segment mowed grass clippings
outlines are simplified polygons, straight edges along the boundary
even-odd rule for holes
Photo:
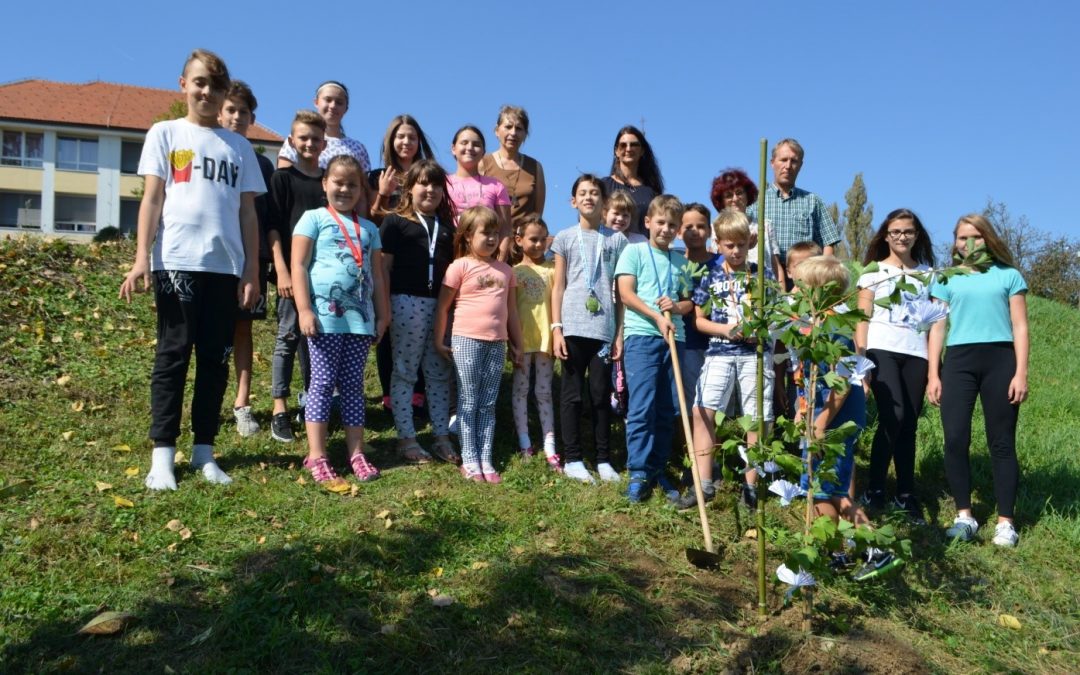
[[[947,546],[940,530],[954,515],[943,476],[938,411],[928,408],[920,426],[918,476],[932,526],[902,529],[913,541],[916,558],[893,578],[865,585],[841,581],[821,590],[814,637],[798,632],[798,609],[782,609],[782,588],[770,593],[772,615],[762,624],[753,617],[755,546],[738,537],[747,520],[736,521],[727,493],[710,512],[716,539],[724,544],[725,563],[718,572],[702,572],[685,563],[684,548],[702,546],[695,512],[677,513],[658,498],[632,509],[613,486],[584,486],[552,474],[538,457],[527,463],[516,457],[506,377],[500,402],[496,457],[506,482],[500,486],[467,484],[450,465],[406,466],[395,456],[391,418],[381,408],[373,361],[369,372],[369,455],[384,477],[341,496],[322,491],[302,468],[303,441],[288,446],[269,439],[269,370],[274,322],[256,323],[253,408],[264,431],[248,440],[236,436],[226,396],[217,448],[221,465],[235,480],[226,488],[208,485],[188,467],[190,433],[179,441],[178,492],[151,493],[142,486],[149,465],[148,386],[155,336],[152,296],[140,296],[129,306],[115,298],[134,250],[131,244],[88,246],[29,239],[0,241],[0,569],[0,670],[7,672],[135,670],[143,671],[590,672],[837,671],[1080,672],[1080,610],[1072,582],[1080,537],[1077,496],[1080,483],[1080,362],[1072,336],[1080,334],[1077,311],[1032,297],[1032,395],[1021,414],[1019,441],[1022,481],[1017,513],[1022,543],[1013,551],[990,546],[991,526],[975,546]],[[980,418],[972,441],[976,514],[980,522],[993,521],[992,483]],[[79,635],[78,630],[105,610],[134,615],[113,635]],[[331,460],[345,474],[344,440],[339,430],[331,439]],[[793,526],[795,516],[767,500],[768,522]],[[770,548],[770,575],[782,556]]]

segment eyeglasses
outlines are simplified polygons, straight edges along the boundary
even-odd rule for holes
[[[641,147],[641,143],[636,141],[631,142],[621,142],[617,144],[617,149],[632,149]]]
[[[909,239],[917,236],[917,230],[888,230],[888,236],[893,239],[900,239],[905,238]]]

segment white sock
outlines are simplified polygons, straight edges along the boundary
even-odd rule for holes
[[[166,446],[153,448],[151,467],[145,478],[145,486],[152,490],[177,490],[174,472],[174,457],[176,450],[174,446]]]
[[[520,450],[521,449],[531,448],[531,440],[527,432],[518,434],[519,446]]]
[[[231,483],[232,480],[216,463],[213,456],[213,449],[211,445],[203,444],[198,444],[193,446],[191,464],[193,468],[201,469],[203,475],[209,482],[222,485]]]
[[[556,442],[554,434],[548,434],[544,439],[544,444],[543,446],[546,457],[550,457],[556,454]]]
[[[595,483],[595,479],[591,475],[582,461],[567,462],[564,467],[564,473],[567,477],[591,484]]]

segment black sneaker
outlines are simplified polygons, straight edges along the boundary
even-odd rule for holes
[[[695,490],[691,489],[674,502],[678,510],[688,510],[697,508],[697,500]],[[711,485],[703,485],[703,497],[706,504],[712,501],[715,497],[716,493],[715,488]]]
[[[873,579],[881,576],[903,565],[904,561],[900,558],[896,557],[892,552],[874,548],[870,548],[867,552],[868,561],[853,574],[852,578],[856,581],[864,581]]]
[[[911,494],[898,495],[892,502],[895,508],[905,513],[909,520],[916,525],[925,525],[926,523],[922,513],[922,509],[916,497]]]
[[[829,567],[835,572],[839,572],[850,568],[854,566],[855,562],[846,552],[832,552],[829,563]]]
[[[884,490],[867,490],[861,494],[859,500],[862,505],[872,510],[882,511],[886,506],[886,494]]]
[[[754,511],[757,509],[758,499],[756,492],[756,487],[745,483],[742,487],[742,504],[750,511]]]
[[[280,413],[272,415],[271,426],[271,436],[276,440],[283,442],[293,442],[295,439],[287,413]]]

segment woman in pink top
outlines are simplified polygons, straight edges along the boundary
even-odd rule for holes
[[[454,364],[457,373],[462,473],[466,479],[477,482],[500,483],[502,479],[494,468],[492,457],[495,422],[495,407],[506,355],[506,340],[510,340],[510,357],[516,368],[522,364],[521,333],[513,289],[517,283],[511,267],[495,258],[500,239],[500,222],[495,212],[487,207],[480,206],[467,209],[460,214],[454,241],[455,259],[445,273],[436,309],[433,336],[435,349]],[[450,306],[455,306],[451,348],[445,345],[444,339]]]
[[[460,214],[470,207],[484,206],[494,211],[498,220],[500,243],[497,255],[498,260],[506,262],[509,256],[511,239],[510,216],[510,197],[505,185],[497,178],[479,175],[479,166],[485,152],[486,144],[483,134],[478,128],[472,125],[466,125],[458,130],[453,138],[451,151],[457,162],[457,168],[454,174],[448,176],[448,194],[453,204],[455,213]]]

